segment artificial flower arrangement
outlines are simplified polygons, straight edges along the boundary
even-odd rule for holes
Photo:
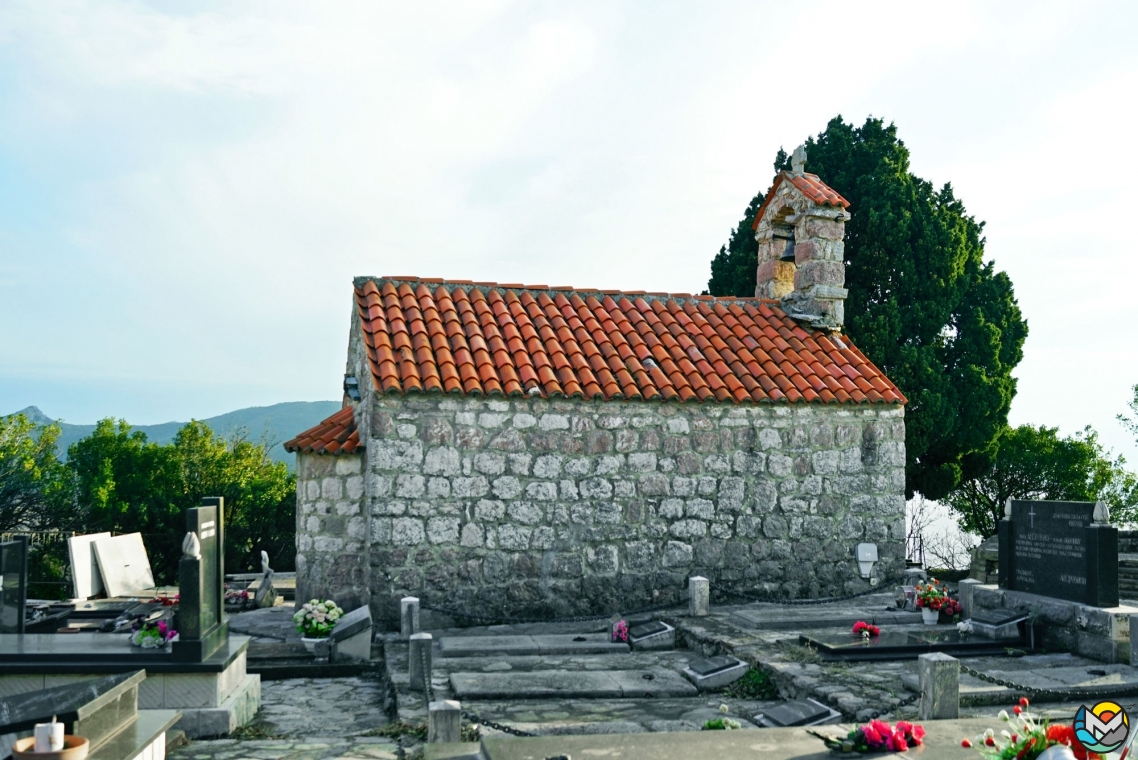
[[[179,603],[180,595],[176,594],[172,597],[165,594],[161,594],[149,600],[149,603],[156,603],[166,607],[174,606]]]
[[[248,591],[244,589],[240,590],[227,589],[225,592],[225,604],[243,604],[249,601],[250,597]]]
[[[880,629],[878,626],[861,621],[857,621],[852,628],[853,635],[860,635],[864,640],[868,641],[872,637],[880,636]]]
[[[899,720],[894,726],[879,720],[873,720],[865,725],[853,730],[844,738],[839,738],[812,731],[808,732],[823,740],[827,747],[836,752],[846,753],[851,752],[865,753],[872,752],[902,752],[922,744],[925,733],[924,727]]]
[[[293,621],[297,629],[306,638],[325,638],[329,636],[332,629],[343,614],[343,610],[332,600],[321,601],[313,598],[294,614]]]
[[[962,604],[957,600],[946,596],[943,600],[939,609],[941,615],[945,615],[951,617],[954,621],[962,612]]]
[[[728,717],[724,717],[706,721],[701,730],[740,730],[742,726],[740,722]],[[722,703],[719,707],[719,712],[727,715],[730,711],[728,705]]]
[[[129,639],[133,646],[149,649],[163,647],[177,635],[177,631],[171,629],[163,619],[156,623],[136,621],[132,627],[132,633]]]
[[[918,608],[930,609],[939,611],[944,603],[948,598],[947,591],[943,585],[938,584],[935,579],[926,584],[918,583],[916,587],[916,604]]]
[[[628,623],[625,620],[621,620],[614,624],[612,631],[612,641],[615,642],[627,643],[629,635],[628,631],[629,629]]]
[[[1051,724],[1045,719],[1035,719],[1028,710],[1029,704],[1028,698],[1021,698],[1010,716],[1006,710],[1001,711],[998,717],[1009,724],[1009,729],[1000,730],[998,737],[993,729],[989,729],[971,740],[963,739],[960,745],[965,748],[975,747],[986,760],[1036,760],[1047,748],[1065,745],[1078,760],[1102,760],[1103,756],[1087,750],[1075,736],[1073,726],[1062,724]]]

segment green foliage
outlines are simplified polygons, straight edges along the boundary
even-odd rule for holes
[[[1123,426],[1136,436],[1136,441],[1138,441],[1138,383],[1132,389],[1133,397],[1128,403],[1129,408],[1134,417],[1128,417],[1122,414],[1117,415],[1117,419],[1123,424]]]
[[[99,422],[92,434],[68,447],[68,467],[74,472],[79,504],[87,510],[87,531],[142,532],[158,583],[175,584],[187,509],[199,505],[203,496],[222,496],[225,500],[225,557],[227,572],[240,572],[259,569],[259,551],[268,550],[274,569],[291,570],[295,562],[295,476],[289,474],[285,464],[270,461],[263,446],[238,438],[228,442],[217,436],[204,423],[193,421],[182,428],[171,445],[149,443],[145,434],[135,431],[125,422],[106,419]]]
[[[762,669],[750,668],[743,676],[726,687],[725,694],[730,697],[738,699],[755,700],[766,700],[777,699],[779,695],[778,689],[768,673]]]
[[[991,445],[1005,425],[1015,386],[1011,372],[1021,358],[1028,327],[1017,305],[1009,277],[984,261],[983,223],[968,215],[948,184],[938,190],[909,171],[909,153],[893,126],[870,117],[860,129],[836,116],[819,136],[807,140],[807,168],[851,202],[851,220],[846,224],[846,330],[861,350],[902,389],[909,401],[906,411],[906,490],[935,500],[946,495],[962,480],[983,471],[989,465]],[[712,295],[752,295],[758,246],[748,237],[762,195],[755,197],[727,246],[714,258],[708,290]],[[786,153],[779,151],[774,170],[790,168]]]
[[[719,718],[706,721],[702,727],[702,730],[736,730],[741,729],[741,724],[737,721],[730,718]]]
[[[68,529],[82,517],[74,508],[70,474],[55,456],[55,445],[61,430],[56,424],[40,428],[23,414],[0,417],[0,532],[16,530],[38,531],[51,528]]]
[[[1124,468],[1125,460],[1120,456],[1112,460],[1099,443],[1096,432],[1089,427],[1074,436],[1060,437],[1056,428],[1024,426],[1013,428],[1005,427],[995,442],[990,470],[981,475],[967,479],[944,500],[958,512],[962,529],[983,536],[994,535],[1007,498],[1088,501],[1103,500],[1110,504],[1113,522],[1134,522],[1138,509],[1138,479]]]

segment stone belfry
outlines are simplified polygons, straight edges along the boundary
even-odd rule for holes
[[[781,171],[775,179],[757,216],[753,227],[758,245],[758,263],[755,295],[760,298],[780,300],[788,315],[817,327],[840,332],[844,322],[845,277],[844,256],[844,224],[850,217],[848,212],[849,202],[822,182],[816,175],[805,172],[806,152],[803,145],[793,152],[790,171]]]

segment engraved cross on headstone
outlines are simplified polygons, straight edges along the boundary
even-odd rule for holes
[[[1033,504],[1029,512],[1029,516],[1031,521],[1031,527],[1034,528],[1034,518],[1035,514],[1034,510],[1034,506]]]

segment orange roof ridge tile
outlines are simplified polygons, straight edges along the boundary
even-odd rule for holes
[[[510,284],[425,278],[356,278],[353,288],[375,392],[434,393],[615,399],[710,400],[761,403],[907,403],[900,391],[843,335],[840,340],[793,321],[775,300]]]

